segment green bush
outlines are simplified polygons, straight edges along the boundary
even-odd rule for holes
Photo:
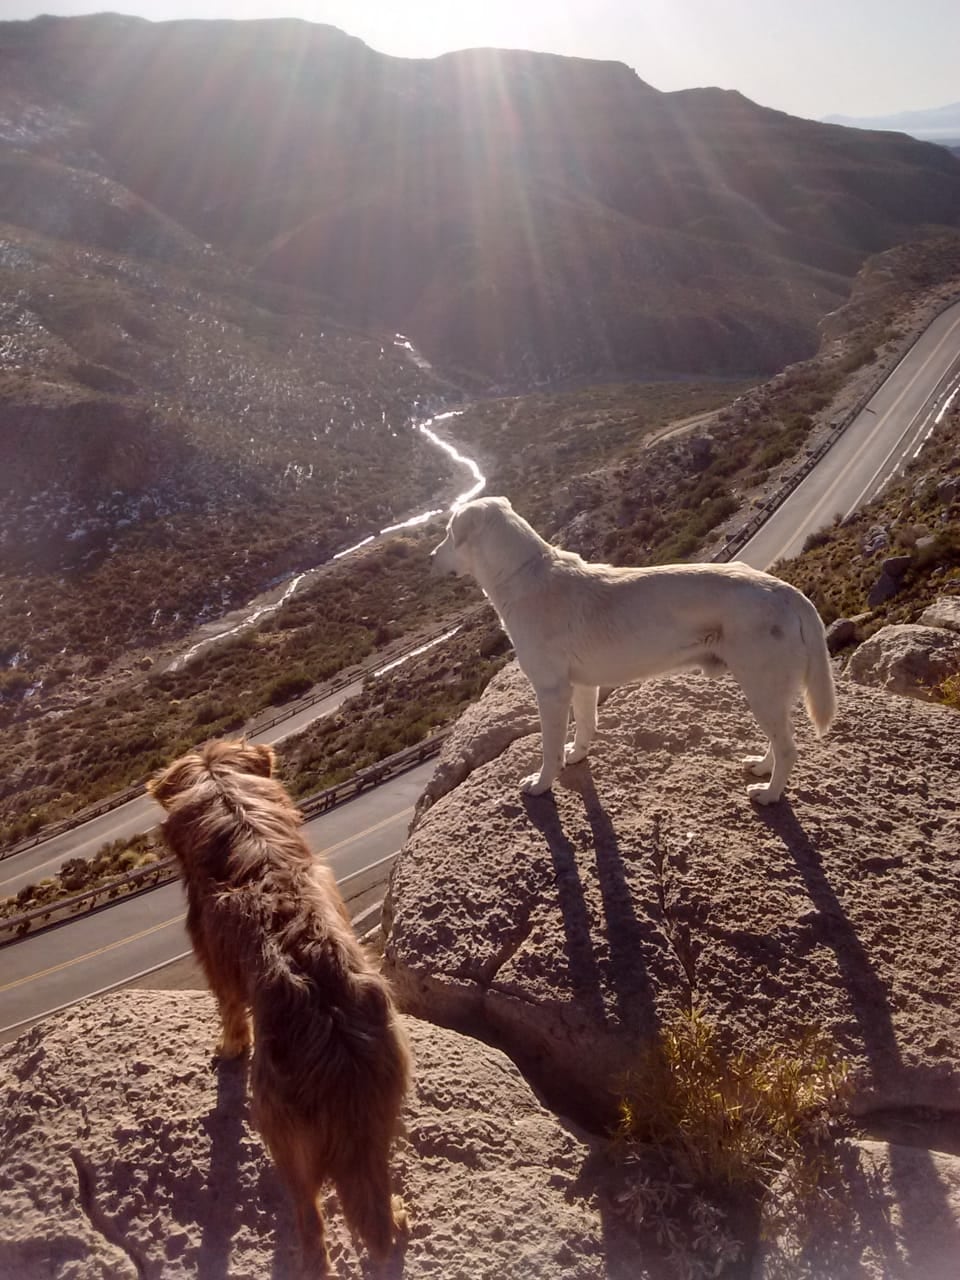
[[[266,701],[272,705],[280,705],[306,692],[313,687],[315,681],[302,669],[294,669],[274,680],[267,688]]]

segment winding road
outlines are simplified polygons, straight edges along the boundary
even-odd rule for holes
[[[761,569],[798,553],[807,535],[874,496],[905,462],[915,456],[960,387],[960,303],[941,313],[909,351],[830,451],[739,553],[739,558]],[[187,951],[180,886],[168,884],[0,949],[0,1043],[58,1007],[124,982]],[[328,856],[340,882],[388,856],[402,845],[414,803],[434,767],[432,760],[317,817],[304,827],[312,848]],[[14,858],[0,868],[0,893],[8,893],[21,875],[35,877],[66,857],[93,850],[105,841],[145,829],[158,819],[159,811],[150,799],[143,797]],[[273,741],[295,730],[286,722],[256,740]],[[352,692],[347,689],[333,695],[329,711]],[[309,711],[311,720],[325,711],[322,703]]]

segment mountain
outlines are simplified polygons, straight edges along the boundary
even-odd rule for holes
[[[19,152],[29,147],[29,186],[38,193],[59,186],[63,206],[79,171],[129,194],[161,242],[177,228],[247,264],[259,278],[318,290],[336,318],[360,327],[403,331],[445,372],[468,371],[489,385],[520,387],[558,380],[661,373],[770,371],[814,351],[818,319],[842,302],[864,256],[913,237],[927,224],[956,225],[960,214],[960,164],[940,147],[796,119],[717,88],[659,93],[624,65],[518,51],[472,50],[423,61],[387,58],[334,28],[291,20],[150,22],[110,15],[0,24],[0,88],[19,102]],[[68,230],[80,240],[126,234],[102,218],[94,228],[77,216]]]
[[[841,115],[833,115],[826,117],[824,122],[862,129],[896,131],[908,134],[916,138],[950,147],[960,146],[960,101],[942,107],[907,111],[876,117],[853,117]]]

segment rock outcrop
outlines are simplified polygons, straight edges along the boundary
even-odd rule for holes
[[[921,625],[941,628],[960,633],[960,596],[941,596],[925,609],[921,615],[919,621]]]
[[[875,685],[889,692],[931,701],[936,698],[937,688],[944,679],[960,671],[960,634],[938,625],[892,624],[882,628],[857,648],[850,660],[845,672],[851,679],[865,685]]]
[[[216,1019],[212,998],[197,992],[128,992],[90,1001],[35,1027],[0,1053],[0,1273],[4,1280],[263,1280],[297,1275],[296,1233],[286,1195],[249,1119],[243,1063],[211,1065]],[[649,1274],[638,1248],[611,1213],[610,1168],[590,1144],[542,1107],[510,1061],[494,1049],[444,1030],[407,1019],[416,1061],[415,1089],[403,1116],[407,1134],[398,1140],[393,1165],[395,1184],[411,1211],[412,1231],[404,1259],[384,1274],[405,1279],[482,1280],[560,1278],[641,1280]],[[352,1246],[332,1193],[326,1207],[335,1274],[343,1280],[370,1273]]]
[[[517,736],[495,760],[470,743],[490,744],[515,688],[514,728],[522,724],[529,695],[506,671],[447,746],[436,776],[463,779],[421,815],[393,871],[387,910],[386,963],[406,1007],[420,1016],[487,1036],[506,1049],[557,1107],[597,1123],[612,1116],[620,1076],[666,1017],[695,1003],[715,1018],[733,1047],[781,1040],[813,1024],[828,1032],[857,1068],[853,1107],[862,1114],[878,1107],[960,1109],[960,1029],[955,932],[960,891],[960,720],[954,712],[842,682],[838,720],[821,743],[798,713],[800,758],[783,803],[757,811],[746,796],[739,758],[760,746],[758,729],[733,681],[683,676],[616,691],[601,710],[600,733],[588,763],[567,769],[550,796],[526,800],[516,784],[536,761],[539,735]]]

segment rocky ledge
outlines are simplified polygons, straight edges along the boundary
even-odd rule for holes
[[[464,717],[445,749],[427,799],[394,871],[385,915],[387,966],[406,1008],[422,1017],[485,1036],[506,1050],[556,1105],[595,1125],[613,1114],[619,1077],[667,1017],[694,1004],[715,1018],[732,1047],[782,1040],[813,1025],[830,1034],[856,1068],[855,1111],[905,1107],[960,1112],[960,1006],[955,935],[960,915],[960,719],[956,712],[841,681],[835,727],[819,742],[798,710],[800,757],[784,802],[759,810],[747,798],[740,758],[760,747],[756,725],[733,681],[680,676],[614,692],[600,711],[600,735],[588,762],[566,769],[551,797],[521,797],[517,782],[535,764],[539,741],[530,693],[515,668],[506,668]],[[513,725],[514,741],[504,745],[502,726]]]
[[[415,1085],[392,1163],[414,1225],[407,1248],[383,1279],[525,1280],[724,1276],[726,1280],[955,1280],[960,1252],[960,1005],[955,935],[960,918],[960,717],[948,709],[842,680],[838,721],[822,742],[798,716],[801,756],[784,802],[765,810],[750,805],[739,760],[761,744],[744,701],[733,683],[681,676],[613,693],[601,708],[601,731],[589,762],[566,770],[551,796],[524,800],[516,785],[537,759],[538,723],[527,681],[510,665],[451,734],[395,869],[384,914],[385,961],[403,1005],[416,1060]],[[89,1002],[33,1028],[0,1055],[0,1280],[106,1280],[107,1276],[205,1280],[296,1275],[295,1235],[285,1194],[248,1119],[243,1064],[213,1066],[214,1004],[205,994],[130,992]],[[792,1216],[781,1211],[794,1195],[789,1166],[756,1212],[705,1229],[687,1187],[678,1218],[669,1159],[638,1147],[629,1155],[606,1139],[625,1073],[670,1016],[696,1008],[706,1013],[731,1049],[783,1045],[811,1026],[830,1037],[853,1067],[851,1106],[861,1133],[837,1141],[844,1193]],[[327,1207],[336,1275],[357,1278],[371,1271],[352,1246],[331,1193]]]
[[[286,1195],[248,1117],[245,1063],[211,1063],[217,1020],[212,998],[201,992],[129,992],[90,1001],[37,1026],[0,1053],[0,1273],[4,1280],[283,1280],[299,1275],[295,1228]],[[393,1160],[394,1186],[408,1204],[412,1228],[407,1248],[382,1277],[488,1280],[515,1277],[642,1280],[648,1275],[639,1248],[613,1215],[612,1168],[589,1140],[545,1110],[506,1056],[474,1040],[407,1018],[416,1064],[415,1084]],[[345,1280],[371,1274],[364,1257],[354,1250],[332,1192],[326,1206],[334,1274]]]

